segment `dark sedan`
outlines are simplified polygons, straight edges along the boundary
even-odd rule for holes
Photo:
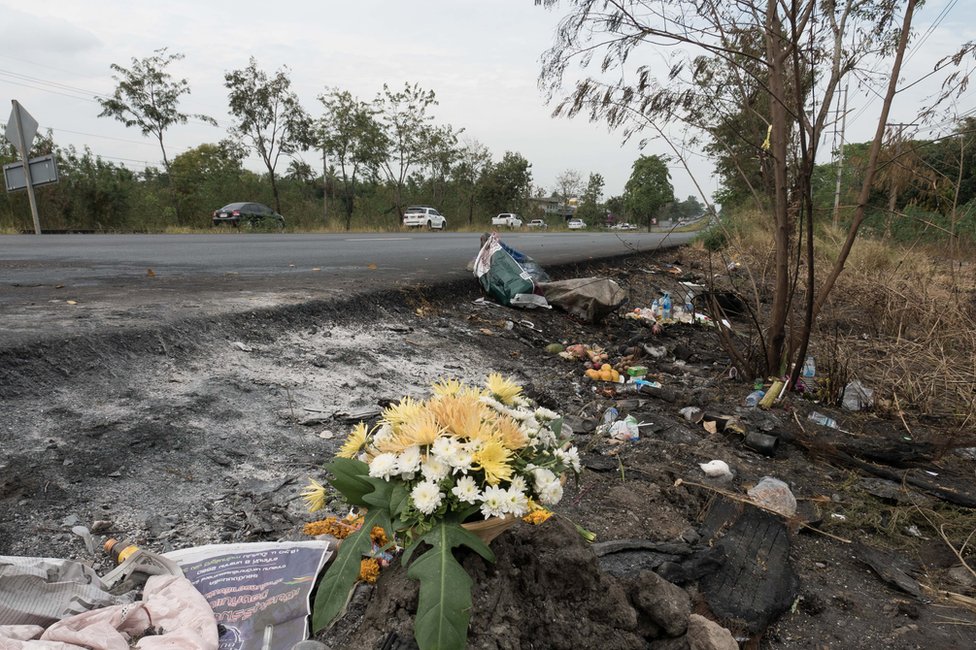
[[[265,225],[280,228],[284,227],[284,218],[267,206],[259,203],[247,202],[230,203],[212,213],[212,224],[216,226],[223,224],[230,224],[236,226],[252,226]]]

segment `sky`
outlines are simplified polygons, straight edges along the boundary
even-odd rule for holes
[[[533,183],[551,193],[561,172],[600,173],[605,179],[604,198],[622,193],[634,160],[643,154],[671,154],[666,142],[652,141],[642,151],[636,139],[623,145],[621,134],[581,118],[553,118],[538,83],[542,54],[551,44],[565,8],[544,9],[530,0],[359,0],[355,2],[287,0],[272,3],[249,0],[169,0],[164,3],[109,0],[48,0],[31,4],[0,1],[0,122],[5,123],[10,99],[17,99],[39,123],[41,130],[52,128],[57,145],[89,146],[96,154],[135,170],[162,163],[158,143],[110,118],[97,118],[100,108],[92,96],[113,93],[111,63],[127,66],[163,47],[186,57],[169,68],[174,77],[187,79],[192,93],[182,98],[181,111],[209,115],[220,123],[216,128],[197,121],[172,127],[164,136],[170,158],[192,147],[224,138],[229,121],[224,73],[245,67],[252,55],[269,74],[286,65],[301,104],[316,118],[323,112],[317,97],[328,88],[337,87],[368,101],[387,83],[393,88],[412,82],[435,92],[440,104],[433,110],[436,120],[464,130],[463,138],[473,138],[487,147],[498,161],[507,150],[521,153],[532,165]],[[928,0],[916,21],[922,35],[934,24],[931,34],[909,53],[905,79],[920,77],[956,45],[976,38],[976,2],[969,0]],[[881,102],[852,87],[849,102],[848,142],[865,141],[872,136]],[[913,121],[916,105],[936,89],[935,80],[911,88],[896,107],[889,121]],[[688,158],[693,176],[708,198],[718,185],[706,158],[695,155]],[[692,178],[677,162],[671,166],[676,197],[698,194]],[[957,109],[961,113],[976,106],[975,90],[964,96]],[[315,169],[322,168],[318,154],[301,155]],[[246,164],[256,171],[264,171],[256,157]]]

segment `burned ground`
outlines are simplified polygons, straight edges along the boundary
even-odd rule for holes
[[[752,542],[727,536],[732,524],[711,531],[708,517],[724,501],[734,504],[765,475],[785,480],[802,505],[803,517],[780,521],[796,583],[783,613],[764,631],[727,615],[719,619],[741,640],[765,648],[968,648],[976,645],[976,616],[966,606],[975,582],[938,529],[958,548],[976,522],[966,503],[974,462],[942,445],[942,423],[912,420],[910,437],[901,422],[866,413],[851,414],[791,396],[768,412],[741,407],[752,381],[730,379],[728,362],[709,328],[674,323],[659,333],[614,315],[599,325],[580,323],[556,311],[518,311],[474,302],[479,295],[474,281],[446,286],[393,292],[347,303],[311,303],[165,324],[156,329],[88,334],[0,352],[4,405],[0,467],[0,554],[82,558],[104,572],[110,561],[103,553],[90,554],[70,527],[85,524],[100,538],[126,536],[157,552],[207,543],[297,538],[308,515],[298,494],[308,477],[323,478],[321,470],[355,420],[404,395],[425,396],[430,382],[447,375],[479,384],[491,370],[516,377],[539,404],[564,413],[574,428],[585,468],[578,482],[569,481],[556,518],[538,528],[520,525],[494,542],[498,564],[465,559],[477,582],[470,640],[475,648],[647,647],[682,647],[672,620],[653,611],[651,594],[671,593],[646,573],[653,570],[682,586],[690,610],[717,618],[712,576]],[[399,570],[388,570],[377,587],[361,587],[346,620],[320,638],[336,647],[369,647],[408,633],[414,586]],[[612,352],[648,346],[664,353],[640,359],[665,389],[653,396],[622,392],[584,379],[582,365],[544,351],[553,342],[597,344]],[[630,306],[649,306],[654,290],[673,288],[674,278],[653,257],[639,256],[577,268],[549,269],[556,276],[607,275],[630,289]],[[704,413],[737,417],[745,430],[776,433],[782,442],[772,458],[747,449],[735,428],[710,433],[677,411],[695,405]],[[611,404],[642,422],[640,441],[616,445],[594,431],[601,415]],[[903,567],[919,590],[914,596],[877,573],[884,563]],[[729,482],[707,479],[698,463],[724,459],[735,473]],[[839,419],[847,433],[824,429],[805,419],[814,408]],[[594,532],[607,546],[590,547],[576,535],[570,520]],[[667,253],[667,259],[696,276],[694,253]],[[883,554],[876,559],[858,543]]]

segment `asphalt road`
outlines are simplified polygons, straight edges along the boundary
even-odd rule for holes
[[[69,336],[106,327],[123,327],[173,318],[251,309],[312,300],[342,298],[380,289],[457,280],[470,275],[466,267],[479,248],[479,233],[406,232],[400,233],[299,234],[114,235],[24,235],[0,237],[0,347],[14,346],[38,337]],[[693,238],[695,233],[667,234],[632,232],[502,233],[503,241],[547,267],[682,244]]]

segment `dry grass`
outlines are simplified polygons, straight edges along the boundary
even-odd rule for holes
[[[879,407],[902,417],[918,414],[943,416],[956,432],[976,424],[976,263],[953,260],[945,248],[898,245],[862,237],[856,243],[829,300],[820,315],[810,348],[817,360],[818,374],[831,397],[839,399],[848,380],[857,379],[874,389]],[[734,287],[762,313],[763,300],[768,299],[773,273],[773,242],[767,216],[757,212],[743,215],[729,233],[729,246],[723,253],[725,261],[739,261],[743,268],[733,280]],[[832,266],[847,233],[823,227],[815,238],[818,280],[824,278]],[[805,269],[801,266],[794,303],[794,323],[801,323]]]

